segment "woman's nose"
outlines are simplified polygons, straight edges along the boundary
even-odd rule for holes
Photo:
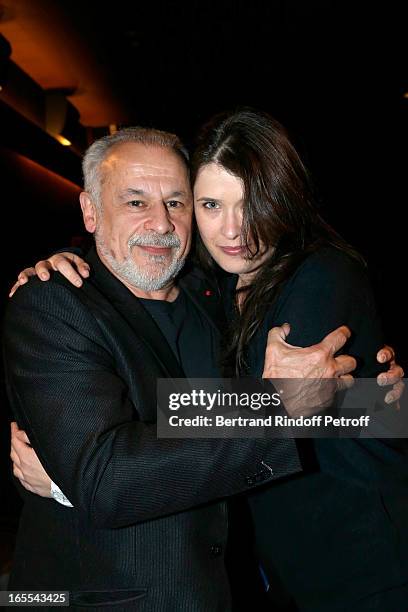
[[[241,216],[234,212],[233,213],[229,213],[224,216],[222,224],[222,235],[231,240],[235,239],[241,235],[242,220]]]

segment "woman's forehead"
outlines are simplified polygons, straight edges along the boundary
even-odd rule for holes
[[[213,192],[222,193],[226,195],[231,194],[231,195],[242,194],[243,190],[243,183],[241,179],[231,173],[219,164],[213,162],[202,167],[198,172],[194,186],[194,192],[196,193],[210,189]]]

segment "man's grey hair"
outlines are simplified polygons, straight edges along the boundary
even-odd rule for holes
[[[83,158],[82,164],[84,183],[84,188],[91,196],[95,204],[101,207],[100,194],[101,183],[100,168],[101,164],[107,156],[111,148],[122,143],[131,142],[140,143],[147,146],[156,146],[169,149],[175,152],[183,160],[188,170],[189,158],[188,151],[183,145],[179,138],[174,134],[152,128],[134,127],[130,127],[119,130],[113,134],[101,138],[95,141],[87,150]]]

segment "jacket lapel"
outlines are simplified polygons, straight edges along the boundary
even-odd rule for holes
[[[191,300],[206,318],[219,335],[221,335],[222,330],[226,328],[227,322],[225,313],[221,299],[220,291],[218,285],[208,279],[200,269],[194,269],[179,279],[179,285],[187,294]]]

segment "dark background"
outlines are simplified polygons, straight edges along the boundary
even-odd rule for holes
[[[367,258],[383,318],[386,340],[396,348],[400,364],[408,360],[407,329],[405,322],[406,234],[404,209],[407,201],[406,166],[408,98],[406,36],[401,3],[317,0],[219,1],[161,2],[126,3],[121,0],[106,6],[99,3],[78,3],[66,1],[56,2],[66,23],[92,48],[100,66],[109,78],[112,95],[127,108],[127,121],[117,120],[118,125],[149,125],[178,133],[191,147],[197,127],[215,112],[247,105],[270,112],[289,129],[315,179],[324,216]],[[54,139],[2,101],[0,94],[2,190],[1,293],[4,306],[8,289],[19,270],[55,249],[68,244],[83,230],[76,197],[80,183],[80,157],[72,150],[63,149]],[[8,494],[5,523],[14,526],[17,502],[6,484]],[[2,454],[8,456],[7,426],[3,430]],[[93,126],[93,135],[103,134],[106,126]],[[6,419],[7,406],[4,398],[2,415]]]
[[[109,11],[94,3],[75,3],[59,0],[58,5],[65,20],[93,50],[102,69],[110,78],[112,94],[128,108],[127,124],[149,125],[177,132],[191,146],[198,126],[216,111],[248,105],[270,112],[288,128],[307,163],[317,185],[325,217],[367,257],[381,292],[387,337],[398,348],[401,358],[406,357],[406,333],[403,317],[406,301],[403,283],[405,268],[405,221],[402,210],[406,199],[406,158],[408,100],[403,96],[408,89],[406,64],[407,56],[401,4],[323,0],[209,1],[132,3],[117,1]],[[81,231],[81,222],[74,198],[70,210],[51,194],[49,205],[36,188],[29,195],[24,181],[17,178],[3,186],[5,232],[16,239],[3,241],[4,290],[20,268],[56,246],[68,243],[72,235]],[[54,143],[39,142],[50,138],[37,130],[37,140],[28,121],[10,120],[10,109],[0,109],[3,118],[0,142],[80,185],[79,157]]]

